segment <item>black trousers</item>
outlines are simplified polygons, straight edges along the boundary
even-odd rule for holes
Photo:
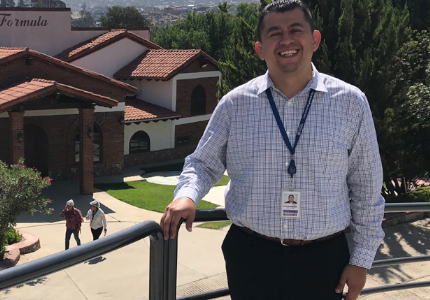
[[[103,228],[104,227],[99,227],[101,228],[95,229],[91,228],[91,231],[93,236],[93,240],[95,240],[99,239],[100,236],[102,232]]]
[[[246,233],[240,230],[236,225],[232,225],[224,240],[222,247],[225,260],[229,287],[232,300],[314,300],[318,299],[327,300],[341,300],[342,294],[334,293],[343,269],[349,262],[349,253],[347,241],[344,233],[326,241],[318,242],[303,246],[284,246],[279,243],[263,239]]]

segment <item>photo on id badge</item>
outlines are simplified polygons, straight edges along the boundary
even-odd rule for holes
[[[282,193],[282,214],[281,212],[282,217],[287,218],[296,218],[300,217],[300,192],[296,191],[287,190],[283,190]]]

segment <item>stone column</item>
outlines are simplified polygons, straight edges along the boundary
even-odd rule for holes
[[[11,111],[9,112],[10,128],[10,164],[16,164],[19,158],[24,157],[25,153],[24,142],[24,112]]]
[[[80,178],[80,193],[83,195],[92,195],[93,193],[94,174],[93,157],[93,144],[94,134],[93,130],[94,124],[94,108],[93,107],[89,108],[79,108],[80,118],[80,127],[80,158],[79,162]]]

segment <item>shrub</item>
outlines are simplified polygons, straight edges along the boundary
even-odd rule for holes
[[[430,202],[430,187],[422,187],[413,191],[406,193],[401,194],[396,197],[391,197],[386,199],[387,204],[388,203],[399,203],[420,202]]]
[[[16,225],[16,221],[19,215],[23,213],[27,213],[31,215],[37,212],[46,214],[50,214],[53,209],[47,207],[50,200],[40,196],[43,188],[50,186],[52,180],[48,177],[42,178],[40,174],[36,169],[28,167],[24,165],[24,161],[21,157],[17,164],[8,166],[4,162],[0,161],[0,245],[0,261],[4,258],[5,233],[8,229]]]
[[[5,233],[5,246],[8,245],[10,245],[21,241],[22,240],[22,236],[14,227],[10,227]]]

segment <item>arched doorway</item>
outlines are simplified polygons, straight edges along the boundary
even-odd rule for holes
[[[24,144],[25,162],[26,166],[30,167],[35,168],[40,172],[42,176],[48,176],[49,174],[48,143],[48,139],[46,134],[44,130],[38,126],[34,125],[25,125],[24,130]]]

